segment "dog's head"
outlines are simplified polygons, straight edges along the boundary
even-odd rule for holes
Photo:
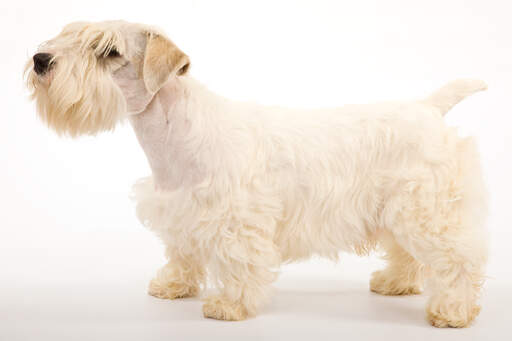
[[[109,21],[96,23],[77,22],[67,25],[58,36],[42,44],[35,55],[27,63],[25,73],[27,82],[32,98],[36,100],[38,113],[43,120],[58,133],[73,136],[84,134],[94,134],[101,131],[113,129],[116,123],[128,114],[135,114],[143,111],[154,95],[170,77],[183,75],[187,72],[189,65],[189,58],[171,42],[163,33],[152,27],[120,21]]]

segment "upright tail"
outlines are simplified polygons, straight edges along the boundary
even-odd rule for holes
[[[440,110],[443,116],[455,105],[468,96],[479,91],[486,90],[487,86],[485,82],[481,80],[467,79],[460,79],[449,82],[424,100],[422,101],[426,104],[432,105]]]

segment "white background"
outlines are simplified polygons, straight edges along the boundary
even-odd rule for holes
[[[302,339],[510,340],[512,294],[510,181],[512,45],[512,6],[506,1],[453,0],[411,1],[404,0],[314,1],[184,1],[91,1],[3,1],[0,7],[0,95],[2,107],[0,117],[0,340],[75,340]],[[164,301],[146,296],[146,284],[164,261],[161,243],[137,222],[129,195],[132,182],[151,172],[128,124],[111,133],[74,140],[58,138],[39,121],[22,82],[23,65],[41,42],[55,35],[69,21],[121,19],[160,26],[192,59],[191,74],[219,93],[232,98],[299,107],[328,106],[424,96],[448,80],[460,77],[482,78],[489,83],[489,90],[471,97],[454,108],[446,118],[449,124],[461,127],[461,133],[478,136],[491,199],[491,254],[482,313],[473,327],[463,330],[430,328],[424,317],[425,295],[414,297],[382,297],[368,292],[369,274],[383,265],[377,257],[361,258],[343,254],[338,265],[318,260],[284,267],[272,303],[256,318],[236,323],[202,319],[200,300]]]

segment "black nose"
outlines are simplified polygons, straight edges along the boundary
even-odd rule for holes
[[[33,56],[34,66],[34,71],[39,75],[41,75],[45,73],[48,69],[50,65],[50,61],[51,61],[53,57],[51,54],[45,53],[38,53]]]

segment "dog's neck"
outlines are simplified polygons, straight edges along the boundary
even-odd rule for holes
[[[180,77],[169,80],[155,95],[144,111],[129,118],[140,144],[144,150],[153,173],[153,177],[157,188],[163,190],[172,190],[184,186],[191,186],[203,180],[206,172],[205,158],[200,156],[212,150],[208,140],[216,137],[212,136],[213,129],[208,129],[209,136],[201,136],[205,126],[210,128],[215,122],[212,109],[224,104],[225,100],[213,94],[197,82],[189,77]]]

